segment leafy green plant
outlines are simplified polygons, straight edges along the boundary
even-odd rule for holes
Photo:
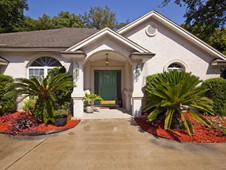
[[[54,115],[55,117],[54,107],[56,99],[56,92],[59,91],[68,92],[73,86],[72,78],[66,73],[60,73],[62,74],[55,75],[49,74],[46,78],[42,78],[41,82],[36,78],[35,77],[31,79],[22,78],[16,79],[16,82],[9,85],[8,88],[12,90],[5,95],[8,96],[12,96],[23,95],[22,100],[28,96],[33,97],[37,96],[37,100],[35,104],[34,113],[33,113],[37,118],[45,123],[49,122],[54,122]]]
[[[37,97],[36,95],[35,97],[31,97],[27,99],[24,100],[23,103],[22,109],[27,112],[31,114],[34,113],[35,108],[35,104],[36,104],[38,98]]]
[[[16,98],[14,97],[6,97],[5,95],[8,91],[9,90],[5,88],[7,84],[11,83],[13,82],[13,78],[11,76],[0,74],[0,115],[6,113],[10,112],[14,112],[15,110],[16,102]]]
[[[54,109],[58,109],[59,106],[64,106],[66,104],[67,106],[67,103],[71,103],[71,94],[73,90],[73,86],[71,86],[69,90],[68,88],[68,91],[65,91],[59,90],[55,92],[56,99],[55,104],[56,108],[55,106]],[[55,67],[57,68],[53,68],[48,74],[49,75],[55,76],[62,73],[66,73],[66,71],[65,67]],[[72,77],[71,78],[72,80]]]
[[[84,103],[88,106],[90,106],[94,105],[94,101],[102,101],[103,100],[99,95],[91,93],[92,94],[86,93],[85,92],[85,96],[83,100],[87,103]]]
[[[60,117],[64,117],[68,115],[70,107],[70,103],[69,102],[65,102],[63,106],[58,106],[56,110],[55,111],[55,117],[60,118]]]
[[[145,98],[147,102],[146,104],[145,111],[150,111],[150,114],[148,116],[149,121],[152,121],[158,117],[158,115],[163,114],[164,116],[164,129],[168,130],[172,128],[171,126],[173,121],[178,118],[178,114],[184,126],[187,130],[189,135],[194,134],[192,125],[187,116],[183,111],[189,112],[193,118],[197,121],[202,122],[208,126],[211,124],[200,114],[200,110],[206,113],[213,114],[212,105],[213,105],[213,101],[204,96],[205,92],[205,87],[199,86],[202,81],[197,77],[189,73],[183,72],[185,71],[179,72],[175,70],[169,72],[165,72],[157,76],[150,81],[147,82],[146,89],[146,96]]]
[[[214,101],[213,109],[215,113],[221,116],[222,116],[226,115],[226,80],[222,78],[212,78],[207,80],[201,85],[208,90],[206,92],[205,94],[206,96]]]

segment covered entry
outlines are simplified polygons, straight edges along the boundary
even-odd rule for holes
[[[130,113],[134,116],[139,116],[141,112],[143,94],[142,90],[143,84],[143,75],[142,69],[144,62],[151,58],[154,54],[120,35],[117,33],[107,28],[98,32],[92,36],[84,40],[61,53],[61,55],[71,60],[72,61],[73,77],[75,86],[72,94],[74,113],[74,117],[79,118],[83,117],[83,99],[85,95],[85,91],[88,90],[92,93],[100,95],[104,100],[101,104],[108,103],[118,105],[120,100],[124,104],[122,105],[126,112]]]

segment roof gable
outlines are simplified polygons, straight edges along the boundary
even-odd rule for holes
[[[103,29],[82,41],[69,48],[66,50],[64,50],[68,52],[70,51],[74,51],[79,50],[83,47],[90,44],[103,37],[107,35],[111,37],[132,48],[138,52],[143,53],[151,53],[150,51],[142,47],[130,40],[126,38],[114,31],[108,28],[105,28]]]
[[[165,17],[156,11],[154,10],[153,10],[148,13],[133,21],[117,31],[119,34],[123,35],[137,26],[142,23],[146,21],[151,18],[153,18],[158,21],[165,26],[173,31],[177,34],[183,37],[195,45],[199,47],[208,53],[215,57],[217,57],[221,59],[226,60],[226,56],[220,52],[203,41],[189,32],[178,25],[169,19]]]

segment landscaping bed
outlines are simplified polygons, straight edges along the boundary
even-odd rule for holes
[[[208,127],[191,119],[192,124],[194,128],[194,134],[191,136],[188,135],[187,131],[183,129],[173,130],[164,130],[164,119],[160,118],[153,120],[155,121],[149,122],[146,117],[146,116],[143,117],[139,118],[135,118],[135,119],[137,123],[143,130],[148,132],[158,137],[162,137],[167,139],[180,141],[182,142],[186,142],[207,143],[219,143],[226,142],[226,135],[221,130],[225,130],[226,124],[226,117],[210,116],[205,117],[212,123],[214,127],[218,128]]]
[[[31,136],[40,135],[44,135],[48,134],[55,133],[67,130],[76,126],[80,121],[81,120],[68,120],[66,125],[58,127],[53,124],[46,124],[38,122],[36,118],[24,112],[14,112],[16,113],[8,114],[7,114],[0,116],[0,133],[4,134],[15,135],[27,135]]]

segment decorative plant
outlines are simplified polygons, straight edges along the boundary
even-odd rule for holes
[[[166,72],[159,74],[150,81],[147,82],[146,89],[146,104],[145,111],[149,112],[148,118],[150,122],[157,118],[160,114],[164,114],[164,129],[168,130],[172,128],[171,126],[174,121],[179,118],[182,122],[183,125],[187,130],[190,136],[193,134],[193,128],[187,116],[183,111],[189,112],[192,117],[197,121],[201,122],[208,126],[211,124],[201,115],[199,111],[207,113],[213,114],[212,105],[213,107],[213,101],[208,98],[204,96],[206,89],[200,86],[201,80],[197,77],[191,74],[192,73],[187,73],[183,71],[179,72],[175,70],[174,71]]]
[[[8,121],[12,119],[12,117],[13,119],[12,114],[3,114],[0,118],[0,122],[3,123]]]
[[[56,106],[55,108],[56,110],[59,105],[61,106],[64,106],[66,101],[66,103],[69,103],[71,102],[71,94],[73,90],[73,86],[71,86],[69,90],[68,88],[68,91],[65,91],[59,90],[55,92],[56,100],[55,102]],[[66,71],[65,67],[56,67],[52,69],[48,74],[52,74],[50,75],[55,76],[62,73],[66,73]],[[72,80],[72,77],[71,78]]]
[[[55,117],[61,118],[62,117],[67,117],[69,111],[70,105],[70,103],[69,102],[65,102],[63,106],[58,106],[56,110],[55,111]]]
[[[36,95],[35,97],[31,97],[27,99],[24,100],[23,103],[22,109],[28,113],[30,114],[34,113],[36,103],[38,98],[37,97]]]
[[[14,96],[23,95],[21,99],[22,100],[28,96],[33,97],[37,96],[37,100],[35,104],[34,113],[33,113],[37,118],[45,123],[49,122],[54,122],[54,115],[55,117],[54,106],[56,101],[56,92],[60,91],[65,92],[69,92],[70,90],[73,86],[72,78],[66,73],[61,73],[56,75],[50,74],[45,78],[42,78],[40,82],[37,78],[28,79],[24,78],[16,79],[16,82],[9,85],[8,88],[12,90],[5,95],[10,96]]]
[[[90,93],[85,93],[84,101],[86,102],[86,106],[93,106],[94,105],[94,101],[102,101],[103,99],[98,95],[92,93],[88,94]]]
[[[12,120],[11,124],[8,126],[9,130],[14,132],[16,136],[16,134],[18,134],[23,131],[23,130],[32,128],[37,126],[39,123],[37,119],[30,115],[25,114],[27,113],[23,113],[17,118]]]

